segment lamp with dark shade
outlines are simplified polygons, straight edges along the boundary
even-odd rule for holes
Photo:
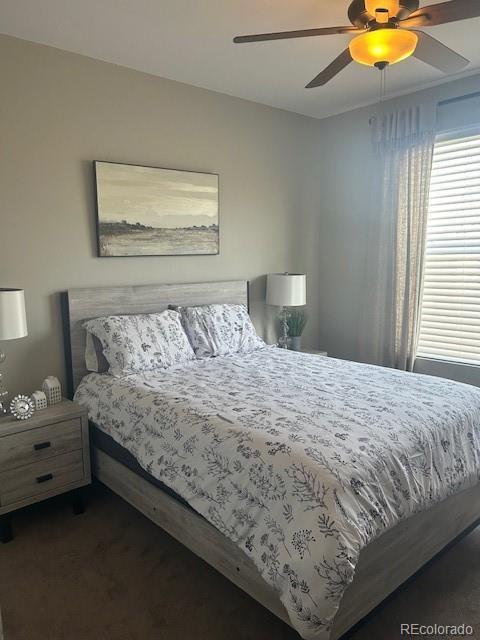
[[[10,289],[0,288],[0,342],[10,340],[18,339],[28,335],[25,308],[24,291],[20,289]],[[0,414],[6,412],[5,405],[8,392],[5,388],[2,382],[2,375],[0,372]],[[6,357],[0,348],[0,364],[4,362]]]
[[[288,316],[287,307],[305,306],[306,302],[306,274],[276,273],[267,275],[267,286],[266,301],[268,305],[274,306],[278,306],[282,308],[282,330],[283,334],[279,342],[282,348],[288,348]]]

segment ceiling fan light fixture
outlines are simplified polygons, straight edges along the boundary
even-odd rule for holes
[[[415,51],[418,41],[418,36],[413,32],[402,29],[393,29],[384,28],[366,32],[356,37],[350,42],[349,47],[352,58],[359,63],[368,66],[376,66],[382,63],[395,64],[411,56]]]

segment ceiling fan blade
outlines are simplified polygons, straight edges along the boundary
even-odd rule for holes
[[[406,27],[413,27],[418,26],[423,27],[434,26],[463,20],[478,17],[480,17],[480,2],[477,0],[449,0],[449,1],[423,7],[414,12],[406,19],[401,21],[401,26]]]
[[[343,27],[334,27],[318,28],[302,30],[261,34],[240,36],[235,37],[233,41],[235,43],[245,43],[267,41],[288,39],[328,35],[349,33],[358,31],[358,28],[353,26],[345,26]]]
[[[353,61],[353,59],[348,48],[347,48],[307,85],[306,88],[313,88],[325,85],[329,81]]]
[[[418,43],[415,51],[413,55],[417,58],[445,73],[453,73],[458,71],[468,65],[469,61],[465,58],[448,47],[436,39],[425,33],[420,31],[412,30],[418,37]]]

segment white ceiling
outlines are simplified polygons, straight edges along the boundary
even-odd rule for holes
[[[13,36],[75,52],[153,74],[307,115],[319,118],[377,101],[379,92],[379,72],[354,63],[323,88],[306,90],[303,86],[346,47],[350,38],[342,35],[252,44],[234,45],[231,39],[236,35],[349,24],[346,15],[349,0],[207,0],[0,0],[0,31]],[[471,60],[471,64],[461,76],[480,71],[479,18],[458,23],[430,28],[429,33]],[[389,68],[388,80],[389,96],[452,79],[414,58]]]

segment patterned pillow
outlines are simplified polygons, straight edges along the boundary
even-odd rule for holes
[[[168,310],[161,313],[136,315],[126,315],[102,317],[89,320],[82,324],[84,328],[99,339],[103,348],[103,353],[109,364],[109,373],[117,377],[134,373],[169,367],[175,364],[193,360],[195,356],[181,323],[180,313]]]
[[[257,334],[248,314],[247,308],[243,305],[223,304],[213,304],[199,307],[181,307],[180,311],[183,319],[183,325],[198,358],[221,356],[237,353],[248,353],[267,346]]]

